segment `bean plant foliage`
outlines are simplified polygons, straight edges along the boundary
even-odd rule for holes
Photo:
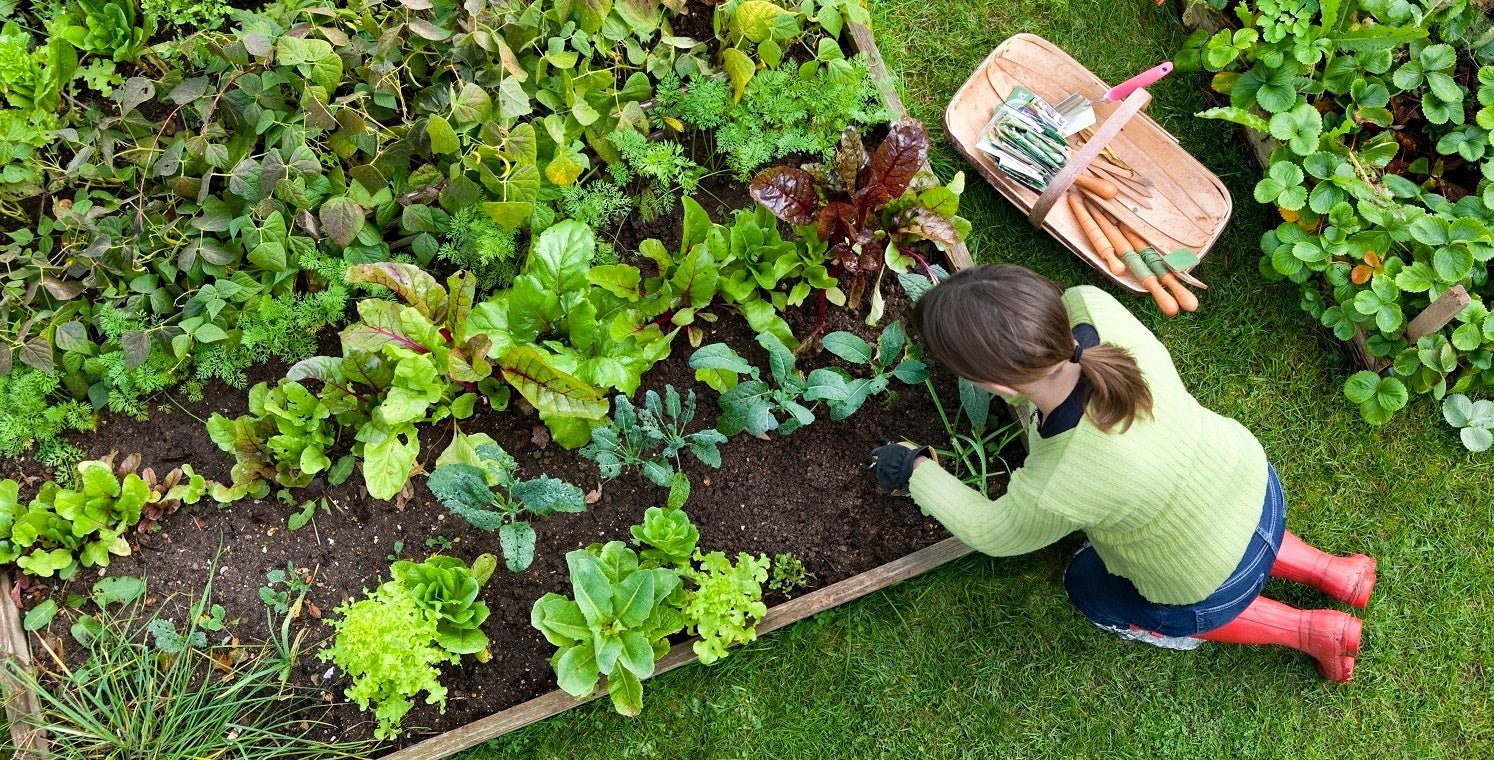
[[[1347,379],[1344,394],[1371,424],[1384,424],[1415,394],[1444,395],[1487,390],[1494,382],[1494,321],[1485,302],[1491,295],[1487,264],[1494,256],[1494,152],[1488,149],[1494,122],[1494,42],[1480,9],[1470,2],[1388,2],[1381,0],[1237,3],[1219,0],[1214,7],[1230,9],[1238,26],[1194,35],[1179,59],[1215,72],[1213,85],[1230,103],[1203,113],[1269,134],[1278,143],[1254,192],[1256,201],[1277,206],[1284,221],[1262,237],[1262,273],[1269,279],[1290,281],[1302,287],[1302,307],[1343,341],[1362,336],[1371,355],[1390,364],[1387,377],[1362,372]],[[1410,319],[1456,285],[1466,288],[1473,300],[1447,327],[1427,335],[1407,336]]]

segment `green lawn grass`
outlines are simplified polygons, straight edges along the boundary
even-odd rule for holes
[[[1250,199],[1257,171],[1232,126],[1192,118],[1205,105],[1203,76],[1178,74],[1155,87],[1152,113],[1228,183],[1238,204],[1231,227],[1201,268],[1210,288],[1197,315],[1167,321],[1143,298],[1126,300],[1172,350],[1183,375],[1202,402],[1242,421],[1259,435],[1287,486],[1290,526],[1310,542],[1338,552],[1364,551],[1380,558],[1380,584],[1367,616],[1364,651],[1353,684],[1341,687],[1321,681],[1306,656],[1285,650],[1210,645],[1189,654],[1164,651],[1103,635],[1070,610],[1060,577],[1073,541],[1015,559],[971,558],[766,637],[713,667],[692,666],[647,682],[643,717],[626,720],[601,701],[464,753],[464,760],[545,757],[623,758],[942,757],[1486,757],[1494,752],[1494,580],[1493,515],[1494,457],[1465,453],[1431,401],[1417,400],[1384,429],[1369,429],[1340,395],[1343,380],[1353,369],[1345,350],[1298,308],[1292,287],[1264,282],[1257,273],[1258,239],[1272,219]],[[873,0],[876,33],[913,114],[936,129],[949,96],[992,48],[1011,34],[1027,30],[1050,38],[1112,83],[1170,57],[1185,36],[1171,4],[1159,9],[1142,0]],[[978,260],[1021,262],[1066,285],[1097,282],[1092,272],[1024,219],[973,175],[962,212],[975,223],[971,243]],[[1274,581],[1267,592],[1294,604],[1323,604],[1316,594]],[[966,167],[942,141],[934,161],[943,174]]]

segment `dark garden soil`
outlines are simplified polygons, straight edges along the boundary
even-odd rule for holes
[[[703,550],[796,555],[813,575],[810,589],[833,583],[934,543],[947,534],[904,497],[884,498],[863,465],[871,448],[891,439],[940,442],[943,429],[925,387],[896,384],[896,396],[872,401],[848,421],[822,419],[790,436],[765,441],[742,435],[722,447],[724,464],[716,471],[690,460],[684,465],[694,487],[686,510],[700,530]],[[297,500],[326,497],[331,511],[295,533],[285,527],[292,507],[273,498],[220,509],[206,502],[166,517],[158,533],[131,537],[134,555],[114,560],[107,573],[147,577],[151,602],[181,624],[187,599],[200,593],[221,546],[213,592],[232,622],[228,632],[244,641],[262,641],[268,632],[259,590],[269,570],[294,564],[315,574],[311,602],[297,624],[308,629],[313,652],[332,630],[314,618],[386,580],[391,556],[418,560],[438,550],[466,559],[497,550],[497,540],[447,513],[418,478],[405,509],[368,498],[357,475],[335,488],[319,480],[297,494]],[[407,716],[405,744],[469,722],[556,688],[547,659],[554,650],[528,622],[531,603],[547,591],[570,592],[564,553],[594,542],[628,538],[628,526],[640,521],[645,508],[661,503],[667,492],[634,473],[603,483],[593,463],[551,444],[535,416],[514,409],[478,414],[463,429],[490,434],[520,460],[522,477],[545,473],[600,491],[601,499],[582,514],[558,514],[537,521],[537,560],[524,573],[499,569],[482,594],[493,613],[483,628],[492,640],[492,661],[481,665],[470,657],[444,669],[443,683],[450,690],[446,714],[421,704]],[[106,416],[96,433],[76,439],[93,456],[138,454],[160,474],[186,462],[211,479],[227,479],[231,460],[212,444],[201,421],[215,411],[233,417],[246,411],[245,391],[213,384],[200,402],[164,402],[146,423]],[[671,356],[646,375],[643,388],[697,388],[699,425],[715,424],[715,392],[695,381],[687,362],[691,349],[682,333]],[[704,340],[727,342],[756,364],[767,362],[741,317],[724,313]],[[323,681],[327,667],[307,652],[294,677],[340,701],[346,682],[339,674]],[[351,736],[368,736],[372,727],[366,715],[350,704],[335,704],[328,718]],[[832,307],[826,327],[872,335],[861,317]],[[424,435],[421,460],[428,468],[448,441],[449,427]],[[89,573],[46,590],[56,599],[87,591],[97,578]],[[797,335],[812,331],[815,319],[812,304],[789,316]],[[800,360],[806,369],[840,361],[827,352]],[[251,380],[274,380],[284,368],[262,366]],[[69,646],[65,612],[52,629]],[[905,302],[895,297],[884,321],[896,318]],[[955,398],[949,377],[939,377],[945,399]],[[768,592],[770,606],[784,598]]]

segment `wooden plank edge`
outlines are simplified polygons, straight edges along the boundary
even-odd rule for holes
[[[767,634],[823,611],[863,597],[907,579],[915,577],[973,553],[972,549],[956,538],[948,538],[938,543],[771,608],[756,629],[759,635]],[[590,697],[577,699],[558,689],[533,699],[393,753],[382,756],[381,760],[434,760],[445,757],[603,697],[606,692],[600,689]],[[655,665],[655,676],[696,661],[692,639],[675,645]]]
[[[1422,337],[1442,330],[1453,318],[1471,303],[1471,299],[1463,285],[1456,285],[1441,295],[1409,323],[1406,332],[1407,340],[1414,344]]]
[[[27,760],[45,755],[49,747],[43,731],[32,727],[41,711],[36,694],[7,678],[0,677],[5,689],[10,695],[4,704],[13,744],[17,749],[13,760]],[[12,578],[10,572],[0,572],[0,614],[0,657],[16,660],[23,668],[30,668],[32,663],[30,645],[22,624],[22,615],[12,598]]]
[[[847,26],[853,46],[866,58],[869,72],[885,103],[898,115],[904,117],[909,115],[902,101],[893,77],[868,26],[849,22]],[[965,242],[961,241],[943,252],[946,260],[952,270],[957,271],[969,268],[974,265],[973,259]],[[924,168],[933,174],[932,168],[925,162]]]

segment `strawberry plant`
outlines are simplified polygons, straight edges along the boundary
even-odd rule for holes
[[[1448,424],[1459,430],[1460,438],[1465,448],[1473,452],[1483,452],[1494,446],[1494,401],[1483,399],[1474,401],[1462,394],[1451,394],[1444,400],[1442,408],[1444,418]]]
[[[526,569],[533,562],[536,535],[526,516],[542,517],[553,512],[583,513],[587,506],[581,488],[567,482],[546,476],[520,481],[516,476],[517,462],[500,447],[484,435],[460,437],[448,461],[441,462],[427,480],[427,485],[435,496],[450,510],[478,528],[490,532],[497,531],[507,567],[516,572]]]
[[[1387,3],[1374,0],[1329,3],[1233,4],[1240,28],[1195,35],[1180,58],[1217,72],[1213,84],[1231,103],[1202,114],[1268,133],[1279,142],[1254,193],[1256,201],[1277,206],[1285,222],[1262,237],[1262,274],[1300,285],[1302,307],[1342,340],[1361,340],[1370,355],[1388,366],[1389,378],[1362,372],[1347,379],[1343,393],[1371,424],[1385,424],[1414,392],[1436,396],[1482,390],[1494,385],[1494,326],[1484,302],[1490,295],[1486,264],[1494,255],[1494,170],[1487,147],[1494,118],[1478,123],[1487,101],[1494,102],[1494,51],[1484,44],[1463,45],[1480,12],[1469,3]],[[1454,286],[1463,286],[1474,299],[1449,325],[1429,335],[1407,335],[1411,319]]]

